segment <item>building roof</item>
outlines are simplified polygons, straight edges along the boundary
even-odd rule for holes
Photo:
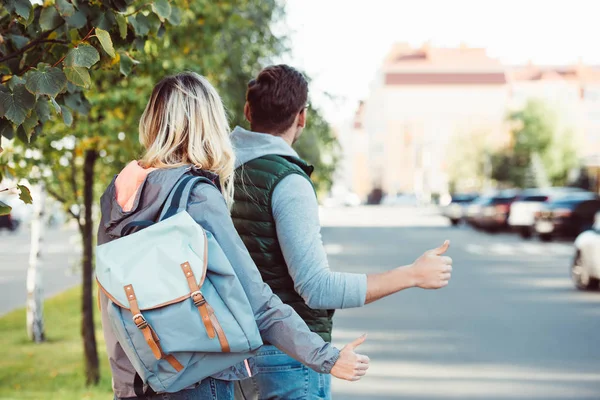
[[[542,66],[531,64],[520,66],[507,67],[507,77],[510,82],[543,81],[573,81],[581,83],[600,83],[600,68],[595,66],[588,66],[581,64],[562,66]]]
[[[405,43],[397,43],[391,50],[386,57],[383,68],[385,85],[455,85],[506,84],[505,67],[496,59],[489,57],[484,48],[471,48],[463,45],[457,48],[436,48],[426,44],[420,48],[413,48]]]

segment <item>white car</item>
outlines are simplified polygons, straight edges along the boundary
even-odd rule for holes
[[[584,189],[565,187],[555,187],[557,188],[537,189],[527,189],[523,190],[511,206],[508,220],[508,224],[512,230],[516,231],[524,238],[529,238],[534,234],[535,214],[542,209],[544,204],[557,198],[575,192],[584,192]]]
[[[595,222],[593,228],[580,234],[575,241],[576,255],[571,270],[571,277],[576,288],[580,290],[589,290],[598,289],[600,281],[600,211],[595,216]]]

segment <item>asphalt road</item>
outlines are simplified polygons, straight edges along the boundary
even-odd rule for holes
[[[365,332],[370,336],[360,350],[371,357],[372,366],[367,377],[356,384],[334,380],[334,399],[497,399],[600,399],[600,292],[581,293],[574,290],[567,275],[573,252],[571,243],[541,243],[535,240],[525,242],[516,236],[504,234],[488,235],[464,227],[452,228],[431,210],[362,207],[345,209],[325,209],[322,214],[324,240],[333,270],[366,273],[386,270],[412,261],[425,251],[441,244],[445,238],[452,240],[449,254],[454,260],[453,277],[449,286],[439,291],[407,290],[360,309],[338,311],[335,318],[334,343],[341,346]],[[77,234],[74,230],[54,230],[48,232],[43,246],[42,268],[46,297],[79,282]],[[29,241],[27,230],[14,236],[0,231],[0,314],[24,304]]]
[[[79,236],[76,230],[66,228],[50,228],[45,231],[41,248],[39,270],[41,272],[44,297],[48,298],[80,282],[81,280]],[[4,230],[0,230],[0,315],[14,309],[25,305],[27,295],[26,288],[27,269],[29,262],[30,238],[28,229],[24,227],[14,234]]]
[[[476,232],[466,227],[452,228],[440,217],[408,209],[360,209],[328,210],[321,217],[328,226],[323,233],[333,270],[355,272],[376,272],[409,263],[425,251],[441,244],[445,238],[452,241],[448,254],[454,259],[453,277],[448,287],[437,291],[411,289],[362,308],[338,311],[334,320],[334,342],[341,346],[365,332],[370,336],[359,350],[370,356],[372,363],[368,376],[356,384],[334,380],[334,399],[600,399],[600,292],[582,293],[573,288],[567,275],[573,252],[571,243],[541,243],[535,240],[527,242],[513,235],[502,234],[490,235]]]

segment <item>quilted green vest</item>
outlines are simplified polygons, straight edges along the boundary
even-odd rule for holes
[[[232,211],[232,218],[237,230],[259,270],[263,279],[280,298],[283,302],[291,306],[303,319],[311,330],[321,336],[325,341],[330,342],[331,338],[333,310],[315,310],[308,307],[300,295],[296,292],[277,238],[275,223],[272,213],[271,203],[273,192],[277,184],[288,175],[295,174],[301,175],[310,181],[310,175],[314,169],[301,159],[274,155],[268,155],[253,160],[241,166],[236,170],[235,179],[235,200]]]

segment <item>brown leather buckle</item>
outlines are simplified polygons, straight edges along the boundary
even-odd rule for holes
[[[145,329],[148,325],[147,321],[145,319],[141,313],[140,314],[136,314],[132,317],[133,321],[138,328],[141,329]]]
[[[205,299],[200,291],[193,291],[190,296],[192,299],[196,307],[200,307],[206,304],[206,300]]]

